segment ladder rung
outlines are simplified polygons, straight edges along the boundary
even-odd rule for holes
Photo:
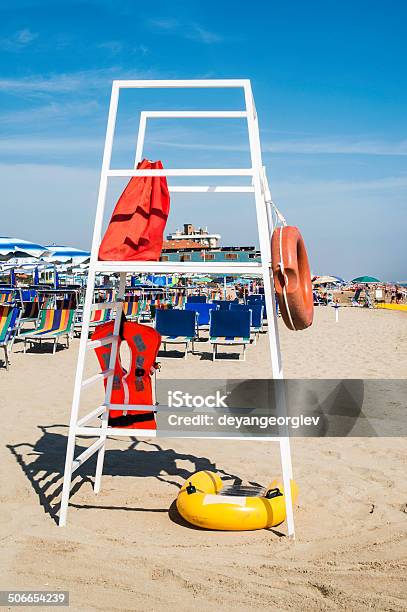
[[[99,381],[109,377],[113,375],[114,371],[113,367],[108,369],[95,375],[87,379],[82,382],[82,386],[83,388],[88,386]]]
[[[173,185],[169,185],[168,188],[170,192],[179,193],[254,193],[254,186],[224,186],[214,185],[192,186]]]
[[[72,473],[77,469],[88,459],[96,452],[98,451],[100,447],[105,443],[103,438],[95,442],[78,456],[77,458],[73,460],[72,465]]]
[[[193,177],[206,176],[253,176],[254,172],[253,168],[241,168],[235,169],[231,168],[227,169],[212,169],[208,168],[190,169],[175,169],[111,169],[106,172],[107,176],[114,177],[125,177],[138,176],[142,177],[153,176],[189,176]]]
[[[87,349],[93,349],[97,348],[101,346],[107,345],[117,341],[117,340],[119,336],[115,335],[109,335],[105,337],[97,340],[92,340],[87,342]]]
[[[157,436],[157,431],[154,429],[116,428],[110,427],[105,428],[99,427],[89,427],[86,426],[82,427],[76,427],[76,435],[81,436],[100,437],[103,433],[103,436],[113,436],[134,437],[132,436],[152,438]]]
[[[157,437],[157,429],[145,429],[120,428],[106,427],[108,428],[84,426],[85,427],[76,427],[76,435],[81,436],[99,437],[102,436],[114,436],[131,437],[135,436],[139,437],[150,438]],[[200,439],[244,441],[267,442],[275,442],[282,443],[282,438],[279,437],[255,436],[246,437],[242,435],[231,436],[219,435],[208,437],[208,433],[204,433],[201,435],[184,435],[180,432],[178,432],[177,437],[185,439]]]
[[[137,405],[129,404],[115,404],[110,403],[104,405],[110,409],[108,410],[117,410],[130,411],[128,410],[137,411],[152,411],[157,412],[159,405],[141,405],[135,404]]]
[[[99,406],[89,413],[77,421],[76,427],[77,426],[78,427],[82,426],[93,418],[98,417],[105,411],[105,406],[103,405]]]
[[[105,410],[106,406],[108,406],[110,410],[121,410],[126,411],[130,410],[135,411],[142,411],[149,410],[157,412],[158,406],[146,405],[136,405],[114,404],[108,404],[99,406],[87,414],[77,421],[76,427],[81,427],[94,418],[101,416]]]
[[[247,112],[245,111],[219,110],[221,111],[211,110],[160,110],[155,110],[153,111],[149,110],[147,111],[142,111],[143,115],[148,118],[247,118]]]
[[[118,261],[98,261],[95,265],[95,270],[99,272],[114,272],[143,273],[152,272],[156,274],[161,274],[168,273],[173,274],[177,272],[183,273],[187,273],[222,274],[228,275],[235,274],[255,274],[259,275],[265,272],[270,273],[269,264],[241,262],[168,262],[136,261]]]

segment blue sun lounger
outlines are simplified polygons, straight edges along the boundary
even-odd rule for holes
[[[264,294],[253,294],[246,297],[246,305],[262,305],[263,307],[263,320],[264,322],[267,318],[266,309],[265,298]],[[276,308],[278,314],[278,308],[277,299],[276,301]]]
[[[208,298],[204,295],[191,295],[187,297],[187,303],[195,303],[193,304],[200,303],[206,303],[207,299]]]
[[[251,321],[250,325],[251,331],[254,335],[254,341],[256,344],[256,340],[260,332],[263,331],[263,315],[264,307],[260,302],[256,302],[249,305],[245,304],[231,304],[231,311],[249,311],[251,314]]]
[[[250,342],[250,332],[251,314],[249,310],[240,310],[216,310],[211,312],[209,335],[210,342],[213,346],[213,350],[212,359],[216,360],[217,351],[219,345],[231,345],[243,347],[242,359],[245,360],[246,347]]]
[[[217,305],[218,306],[220,310],[230,310],[232,302],[233,303],[238,304],[240,300],[237,299],[233,300],[213,300],[213,302],[212,303]]]
[[[197,338],[196,325],[197,316],[195,311],[191,310],[167,309],[157,309],[155,315],[155,328],[160,333],[164,351],[166,351],[167,344],[185,344],[185,350],[184,357],[186,360],[190,344],[194,352],[194,340]]]
[[[199,337],[199,330],[205,327],[208,327],[210,322],[210,315],[211,311],[219,309],[216,304],[206,303],[193,303],[187,302],[185,305],[185,310],[189,310],[195,312],[197,317],[197,333]]]

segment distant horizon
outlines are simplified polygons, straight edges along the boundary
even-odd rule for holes
[[[328,270],[317,272],[316,274],[312,268],[311,273],[311,277],[318,276],[325,276],[329,275],[336,276],[343,279],[349,283],[353,278],[357,278],[361,276],[371,276],[377,278],[377,275],[369,271],[355,275],[352,275],[348,277],[342,274],[336,274],[336,271]],[[61,246],[75,248],[80,248],[85,251],[91,253],[91,244],[87,247],[78,247],[70,243],[68,244],[54,244],[51,242],[40,243],[37,241],[32,241],[45,247],[48,246]],[[215,248],[240,247],[252,247],[259,251],[259,246],[252,244],[222,244],[222,242]],[[392,283],[402,285],[407,285],[407,280],[399,280],[380,278],[379,281],[388,284]],[[21,236],[11,237],[12,238],[16,238],[24,240],[28,239]],[[0,260],[0,267],[2,263],[7,263],[6,261],[2,262]],[[208,231],[211,233],[208,224]],[[8,238],[10,236],[3,236]],[[169,234],[171,233],[168,229]]]

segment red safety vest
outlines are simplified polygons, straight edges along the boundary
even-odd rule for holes
[[[135,322],[124,321],[121,334],[119,337],[111,398],[111,404],[130,405],[152,405],[153,401],[151,378],[156,362],[157,355],[161,341],[161,336],[155,329]],[[109,425],[113,427],[144,429],[156,429],[153,411],[121,410],[111,410],[109,414]],[[112,345],[108,344],[95,349],[98,360],[102,370],[108,370]],[[92,340],[101,339],[113,333],[114,321],[110,321],[97,327],[92,336]],[[128,372],[123,368],[120,358],[120,348],[122,341],[126,341],[131,352],[131,364]],[[108,379],[104,379],[105,389]]]

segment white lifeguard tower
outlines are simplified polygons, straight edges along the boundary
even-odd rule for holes
[[[261,276],[263,281],[268,319],[268,332],[272,366],[271,374],[274,379],[283,379],[283,374],[277,325],[274,289],[271,279],[271,238],[274,227],[271,197],[262,160],[258,121],[250,81],[243,79],[221,80],[113,80],[95,221],[87,287],[69,430],[59,522],[60,527],[66,524],[72,475],[93,454],[98,452],[94,486],[95,494],[100,490],[106,444],[108,435],[120,436],[155,437],[156,431],[152,430],[112,428],[108,426],[109,409],[121,409],[120,405],[110,403],[120,324],[127,274],[148,273],[200,273],[221,275],[232,274],[251,274]],[[251,183],[245,186],[224,184],[178,185],[169,183],[169,192],[204,193],[209,197],[214,193],[250,193],[254,196],[261,256],[261,262],[214,262],[98,261],[98,253],[101,240],[108,180],[113,177],[132,177],[135,176],[198,177],[248,177]],[[251,163],[249,168],[226,169],[212,168],[145,170],[136,170],[137,165],[142,159],[147,121],[156,118],[179,119],[197,118],[202,119],[240,119],[247,122],[249,148]],[[134,167],[123,169],[110,168],[120,91],[124,89],[137,91],[141,88],[167,89],[212,88],[233,88],[243,90],[245,105],[244,110],[141,111],[140,116]],[[292,478],[292,471],[289,436],[285,435],[279,437],[241,438],[241,444],[246,440],[275,442],[279,443],[285,496],[288,535],[294,538],[294,523],[290,482]],[[88,341],[90,316],[92,309],[113,308],[116,314],[113,335],[97,341]],[[119,292],[115,301],[107,303],[93,303],[95,275],[120,273]],[[107,369],[84,380],[84,365],[87,350],[106,344],[112,344],[110,363]],[[107,379],[104,403],[85,415],[80,417],[81,389],[95,383],[99,384]],[[74,457],[76,436],[89,436],[97,440],[78,456]],[[159,406],[137,406],[123,405],[123,410],[159,410]],[[280,392],[276,404],[284,411],[284,398]]]

